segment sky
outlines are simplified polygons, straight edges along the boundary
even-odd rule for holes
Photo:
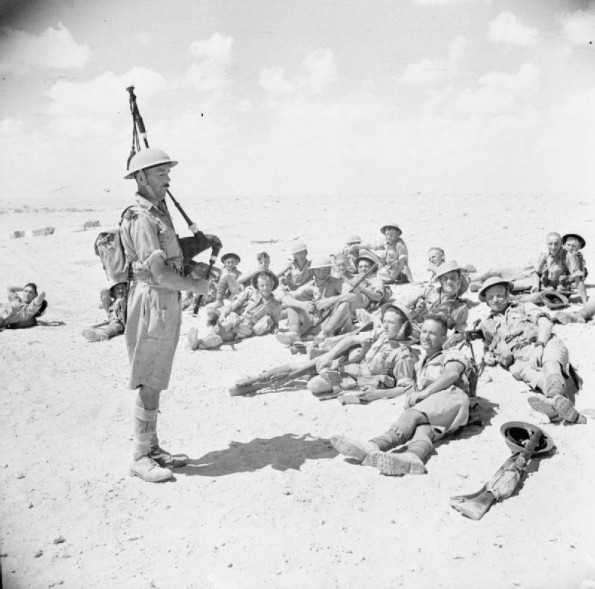
[[[131,192],[131,181],[122,180],[131,143],[132,121],[125,87],[134,85],[151,146],[160,147],[180,163],[172,172],[172,192],[196,197],[268,195],[362,195],[427,192],[477,194],[560,192],[589,196],[595,188],[595,1],[549,0],[178,0],[169,3],[152,0],[0,0],[0,170],[3,180],[3,198],[93,199]]]

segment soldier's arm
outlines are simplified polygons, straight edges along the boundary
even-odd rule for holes
[[[148,267],[157,284],[166,288],[179,291],[188,290],[199,295],[204,295],[208,293],[209,283],[207,280],[201,279],[187,278],[170,269],[165,263],[164,255],[154,255],[148,262]]]

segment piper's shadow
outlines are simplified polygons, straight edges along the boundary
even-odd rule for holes
[[[337,454],[327,439],[313,437],[309,433],[301,436],[289,433],[268,439],[256,438],[246,443],[231,441],[227,449],[210,452],[198,459],[190,460],[188,465],[176,472],[190,476],[208,476],[212,477],[221,476],[242,472],[252,472],[270,466],[274,469],[282,471],[291,470],[299,470],[306,460],[325,459],[333,459]]]

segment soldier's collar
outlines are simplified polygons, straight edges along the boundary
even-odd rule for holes
[[[139,193],[137,192],[135,195],[135,200],[137,205],[146,210],[150,210],[152,208],[156,208],[154,209],[159,210],[157,205],[153,204],[151,201],[144,197]]]

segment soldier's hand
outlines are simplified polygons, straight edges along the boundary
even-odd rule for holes
[[[222,249],[223,245],[219,237],[213,234],[205,234],[205,237],[208,241],[212,249],[215,249],[220,251]]]
[[[404,408],[410,408],[414,406],[418,401],[419,400],[418,393],[416,392],[411,392],[406,395],[404,401]]]
[[[308,301],[304,303],[302,308],[309,313],[315,313],[316,309],[316,304],[312,301]]]
[[[374,401],[382,398],[382,393],[379,389],[372,387],[365,387],[359,395],[360,401],[363,404],[367,404]]]
[[[534,368],[542,368],[542,359],[544,350],[544,346],[536,346],[532,353],[531,360],[531,366]]]
[[[331,365],[333,359],[331,355],[326,353],[316,358],[316,369],[317,373],[319,373]]]
[[[495,366],[497,362],[495,357],[492,351],[486,351],[483,358],[484,362],[487,366]]]

